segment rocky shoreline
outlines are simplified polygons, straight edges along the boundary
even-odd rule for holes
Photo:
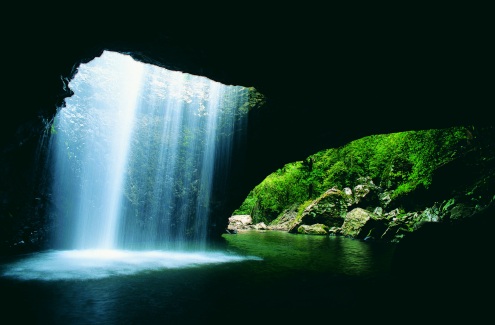
[[[225,233],[233,234],[248,230],[270,230],[285,231],[296,234],[304,234],[326,236],[341,236],[364,240],[379,240],[391,242],[397,242],[428,224],[457,224],[473,218],[494,205],[495,197],[495,159],[480,158],[474,153],[436,170],[433,184],[427,189],[421,187],[404,197],[391,200],[391,192],[374,184],[370,177],[362,177],[354,188],[342,188],[332,187],[318,198],[304,206],[295,205],[282,213],[268,225],[262,222],[254,224],[250,215],[232,215]]]

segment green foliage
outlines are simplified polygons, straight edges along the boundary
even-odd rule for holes
[[[243,202],[241,206],[232,213],[235,215],[247,215],[247,214],[251,215],[253,211],[253,209],[256,203],[257,198],[254,196],[254,192],[252,191],[251,191]]]
[[[57,130],[55,126],[55,123],[51,123],[50,128],[50,134],[53,135],[57,134]]]
[[[251,87],[249,88],[248,89],[249,97],[248,104],[249,110],[259,108],[266,104],[266,100],[263,94],[262,94],[252,87]],[[242,112],[242,108],[241,106],[241,110]]]
[[[262,94],[253,87],[246,88],[242,87],[238,87],[238,94],[237,98],[242,98],[243,100],[240,106],[238,106],[238,112],[243,115],[254,109],[260,108],[266,104],[266,99],[263,94]]]
[[[439,167],[453,160],[469,150],[469,139],[473,137],[473,131],[468,127],[452,127],[454,128],[414,131],[369,136],[354,141],[342,147],[323,150],[312,155],[303,161],[290,163],[271,174],[251,191],[237,212],[248,214],[256,207],[256,216],[252,215],[254,222],[271,222],[283,211],[292,205],[310,202],[332,187],[342,188],[355,186],[359,177],[368,176],[372,178],[375,183],[383,188],[392,192],[392,198],[408,194],[419,186],[429,187],[432,181],[433,172]]]
[[[250,192],[247,199],[243,203],[240,208],[235,211],[234,214],[251,214],[254,223],[263,222],[269,222],[273,220],[285,209],[296,202],[303,202],[307,197],[307,192],[306,179],[301,167],[302,162],[288,163],[282,168],[271,174],[261,183]]]

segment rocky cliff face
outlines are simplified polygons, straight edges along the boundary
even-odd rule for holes
[[[129,54],[138,60],[167,68],[205,76],[224,83],[255,87],[267,97],[267,107],[251,114],[247,139],[235,152],[229,185],[229,197],[216,198],[211,234],[215,237],[224,230],[231,212],[240,204],[248,192],[269,173],[285,163],[303,158],[317,150],[341,145],[366,135],[414,129],[437,128],[465,124],[488,124],[484,108],[491,92],[485,82],[486,64],[491,58],[484,33],[483,20],[477,20],[470,24],[460,24],[455,15],[443,15],[443,8],[414,11],[410,8],[391,15],[381,10],[346,8],[285,7],[272,11],[254,4],[219,8],[188,6],[148,7],[140,4],[128,9],[121,6],[105,8],[65,3],[59,6],[10,8],[5,12],[21,14],[1,23],[5,34],[2,41],[3,114],[0,139],[0,165],[2,170],[0,220],[3,233],[20,233],[16,238],[32,238],[30,210],[39,208],[36,202],[29,202],[29,192],[39,186],[40,180],[30,176],[37,167],[34,157],[44,127],[72,92],[66,87],[81,62],[87,62],[108,49]],[[2,245],[10,245],[16,240],[2,238]],[[467,14],[464,7],[461,16]]]

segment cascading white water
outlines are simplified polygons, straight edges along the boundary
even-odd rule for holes
[[[66,105],[56,116],[55,150],[56,148],[54,195],[55,202],[60,211],[63,224],[60,229],[63,233],[64,244],[73,248],[85,249],[94,248],[110,249],[116,246],[117,231],[121,210],[124,176],[128,155],[130,138],[134,124],[134,116],[140,89],[141,80],[144,68],[129,57],[106,55],[100,64],[97,62],[81,67],[76,78],[71,85],[75,93],[73,97],[67,99]]]
[[[216,161],[221,158],[227,162],[235,127],[246,122],[241,107],[245,110],[248,98],[247,88],[223,85],[205,78],[167,70],[134,61],[130,56],[105,51],[102,56],[81,66],[69,85],[74,94],[56,116],[53,128],[52,142],[54,177],[52,215],[56,218],[57,247],[71,249],[136,249],[181,248],[192,243],[198,248],[204,247],[211,201],[211,193]]]

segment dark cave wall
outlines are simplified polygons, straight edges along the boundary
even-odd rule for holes
[[[243,146],[235,148],[231,173],[225,197],[219,197],[212,220],[212,237],[222,232],[230,213],[240,204],[251,188],[272,171],[287,162],[302,159],[320,149],[339,146],[358,138],[371,134],[472,124],[484,125],[492,123],[485,110],[492,103],[491,90],[486,80],[492,53],[486,41],[486,21],[482,19],[460,19],[469,15],[465,8],[456,15],[446,15],[446,8],[396,10],[395,15],[356,8],[278,8],[273,12],[254,4],[225,11],[203,8],[181,12],[181,8],[146,8],[138,6],[121,11],[64,4],[57,12],[44,9],[43,14],[30,7],[12,22],[5,22],[2,57],[5,67],[1,74],[5,82],[0,142],[2,181],[0,185],[0,222],[4,233],[31,233],[32,211],[37,209],[37,201],[26,202],[40,181],[33,173],[38,169],[35,149],[44,129],[71,91],[65,87],[81,62],[87,62],[105,50],[119,51],[147,63],[204,76],[223,83],[255,87],[267,97],[267,105],[261,110],[251,112],[248,136]],[[2,236],[2,246],[14,243]],[[12,222],[13,210],[16,222]]]

